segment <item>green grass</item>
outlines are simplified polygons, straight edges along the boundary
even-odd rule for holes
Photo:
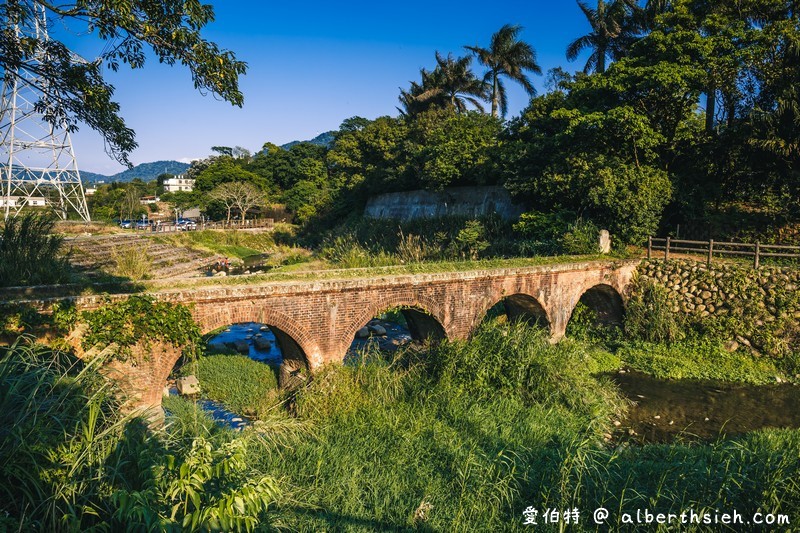
[[[167,524],[173,504],[167,493],[182,497],[197,489],[201,508],[214,509],[228,490],[243,493],[250,480],[266,477],[277,482],[267,513],[258,513],[258,523],[295,531],[521,531],[525,507],[581,509],[581,524],[568,531],[596,531],[589,513],[600,506],[611,511],[608,530],[635,531],[619,522],[622,513],[646,508],[654,513],[735,510],[747,517],[755,512],[787,514],[794,525],[800,512],[800,430],[767,430],[713,443],[623,446],[605,441],[612,422],[627,406],[613,383],[594,375],[629,364],[635,350],[664,354],[680,350],[693,353],[680,365],[722,368],[728,376],[741,361],[727,361],[710,346],[676,343],[664,349],[642,343],[623,345],[616,355],[584,341],[568,340],[554,346],[535,328],[488,322],[469,340],[401,351],[392,359],[373,353],[365,365],[329,365],[293,397],[292,410],[271,410],[253,429],[239,434],[217,426],[191,402],[177,397],[164,399],[170,413],[165,430],[153,433],[115,424],[115,406],[93,411],[101,417],[93,423],[91,405],[103,380],[71,359],[14,348],[11,358],[0,353],[0,437],[0,473],[13,482],[0,485],[0,526],[17,531],[17,519],[24,514],[23,529],[119,529],[158,516]],[[208,394],[214,379],[228,400],[251,406],[274,392],[274,376],[262,375],[267,366],[236,355],[199,358],[196,369]],[[718,527],[672,527],[676,531],[718,531]],[[43,493],[22,494],[34,482]],[[195,473],[207,481],[188,483]],[[120,506],[120,495],[128,495],[128,504]]]
[[[469,342],[448,343],[422,352],[407,352],[388,362],[371,356],[367,365],[330,367],[297,395],[297,416],[313,428],[313,434],[290,445],[291,453],[263,455],[254,450],[262,468],[287,481],[293,488],[295,502],[286,502],[277,509],[281,520],[292,531],[370,531],[405,530],[448,531],[522,531],[522,512],[526,507],[570,509],[577,506],[583,513],[580,531],[595,531],[588,511],[602,506],[611,510],[611,530],[621,529],[620,513],[648,508],[656,512],[679,512],[691,508],[697,510],[734,509],[746,515],[757,511],[786,513],[793,517],[800,511],[800,486],[794,481],[800,473],[800,430],[760,431],[738,439],[707,444],[616,447],[603,443],[611,419],[625,408],[614,385],[591,374],[617,367],[620,361],[607,352],[573,340],[552,347],[538,332],[489,323]],[[687,527],[681,531],[715,530]]]
[[[195,363],[191,363],[182,369],[183,374],[196,373],[204,396],[222,403],[231,411],[251,417],[265,418],[275,411],[279,403],[277,380],[275,370],[267,364],[255,361],[244,355],[217,354],[199,357]]]
[[[182,232],[155,237],[157,241],[165,243],[188,247],[220,255],[242,259],[249,256],[267,252],[275,248],[275,242],[270,232],[226,231],[204,230],[196,231]]]
[[[330,367],[297,397],[297,415],[314,426],[315,437],[293,445],[291,454],[267,460],[265,468],[287,478],[303,496],[304,504],[284,507],[280,517],[294,530],[374,531],[421,527],[436,531],[502,531],[520,522],[516,510],[526,496],[522,490],[534,460],[549,456],[553,447],[577,439],[599,445],[613,415],[623,405],[613,388],[589,375],[589,369],[603,370],[609,361],[599,361],[575,343],[553,348],[542,334],[532,329],[487,326],[469,343],[447,343],[421,356],[406,352],[393,362],[379,363],[374,356],[367,365]],[[568,364],[577,359],[583,364]]]
[[[169,280],[168,284],[172,288],[187,288],[197,286],[231,285],[333,279],[354,279],[400,275],[429,274],[453,272],[463,272],[477,270],[508,269],[597,261],[612,261],[613,257],[598,255],[596,256],[543,256],[527,258],[493,259],[470,261],[440,262],[430,262],[380,267],[356,268],[347,269],[331,268],[330,264],[322,262],[313,262],[313,269],[299,270],[297,265],[274,269],[265,273],[243,277],[207,278],[187,280]],[[145,282],[148,289],[156,290],[165,283]],[[308,265],[300,265],[299,268],[304,268]]]
[[[721,342],[711,339],[701,339],[696,337],[670,344],[662,344],[643,342],[633,342],[625,344],[616,352],[620,359],[631,368],[662,379],[702,379],[755,384],[776,383],[776,377],[787,378],[776,365],[774,360],[767,357],[756,358],[751,354],[742,350],[731,352],[724,350]]]

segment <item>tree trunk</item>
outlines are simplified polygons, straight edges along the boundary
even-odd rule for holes
[[[496,118],[498,115],[498,85],[496,72],[493,76],[493,80],[492,103],[492,116]]]
[[[705,128],[707,133],[713,133],[715,124],[716,104],[716,89],[712,86],[708,91],[706,95],[706,121]]]
[[[227,207],[227,224],[230,225],[231,219],[231,207]]]

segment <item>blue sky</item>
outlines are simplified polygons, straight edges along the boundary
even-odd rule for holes
[[[581,61],[567,63],[564,52],[568,43],[590,29],[574,0],[546,0],[444,3],[412,0],[401,3],[308,1],[301,4],[264,2],[215,2],[216,21],[206,28],[206,37],[235,52],[238,58],[248,63],[248,72],[240,81],[246,99],[242,110],[194,90],[188,70],[151,61],[142,69],[106,73],[129,126],[136,130],[139,147],[130,157],[134,164],[164,159],[189,160],[209,155],[211,145],[243,146],[255,152],[267,141],[282,144],[289,141],[310,139],[324,131],[335,129],[346,118],[357,115],[369,118],[397,114],[399,88],[418,78],[420,67],[433,68],[435,52],[462,54],[464,44],[486,46],[491,35],[506,23],[523,25],[522,38],[533,45],[544,72],[559,65],[574,71],[582,67]],[[81,169],[109,175],[123,168],[105,154],[101,138],[85,126],[72,137]],[[51,32],[71,44],[83,57],[94,58],[102,51],[103,43],[89,36],[63,35],[63,28],[56,22]],[[520,113],[529,99],[517,85],[509,93],[509,118]],[[545,76],[533,76],[538,90],[544,91]]]

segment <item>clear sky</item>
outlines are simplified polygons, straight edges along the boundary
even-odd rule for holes
[[[567,63],[564,53],[568,42],[590,30],[574,0],[543,0],[445,3],[413,0],[402,2],[307,1],[303,2],[215,2],[216,21],[206,28],[205,36],[237,54],[238,58],[248,63],[248,72],[240,81],[246,101],[241,109],[194,90],[188,70],[179,66],[169,67],[152,60],[142,69],[106,73],[127,123],[136,131],[139,148],[130,155],[133,164],[170,159],[185,161],[209,155],[211,145],[242,146],[256,152],[267,141],[281,144],[294,140],[308,140],[325,131],[337,129],[343,119],[357,115],[372,119],[384,115],[397,115],[399,88],[407,88],[411,80],[419,80],[419,68],[435,66],[434,51],[464,55],[463,45],[488,46],[490,35],[507,23],[523,25],[522,38],[533,45],[543,72],[558,65],[573,71],[583,67],[583,62]],[[105,154],[101,138],[84,125],[72,138],[81,169],[108,175],[123,169]],[[90,60],[101,53],[102,43],[89,36],[63,35],[63,28],[57,23],[51,31]],[[509,118],[520,113],[529,99],[518,85],[509,86]],[[544,90],[545,76],[532,76],[539,91]],[[483,69],[476,64],[475,69],[480,76]]]

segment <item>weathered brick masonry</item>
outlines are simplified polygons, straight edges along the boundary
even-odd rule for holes
[[[450,339],[466,339],[494,305],[504,300],[509,316],[531,315],[546,319],[553,340],[562,338],[573,310],[581,298],[610,320],[621,315],[625,292],[638,261],[593,261],[549,266],[393,276],[379,278],[271,283],[250,285],[202,286],[190,289],[160,291],[151,294],[158,299],[190,306],[203,331],[208,332],[227,325],[251,321],[268,324],[275,332],[290,371],[306,366],[312,373],[325,363],[341,362],[357,331],[375,316],[388,309],[401,306],[411,308],[406,316],[416,336],[440,333]],[[151,374],[159,377],[159,383],[141,384],[160,393],[164,377],[176,362],[158,358],[158,368],[149,369]],[[81,297],[76,300],[77,309],[92,309],[104,303],[101,297]],[[141,396],[151,400],[159,395],[152,391]]]

